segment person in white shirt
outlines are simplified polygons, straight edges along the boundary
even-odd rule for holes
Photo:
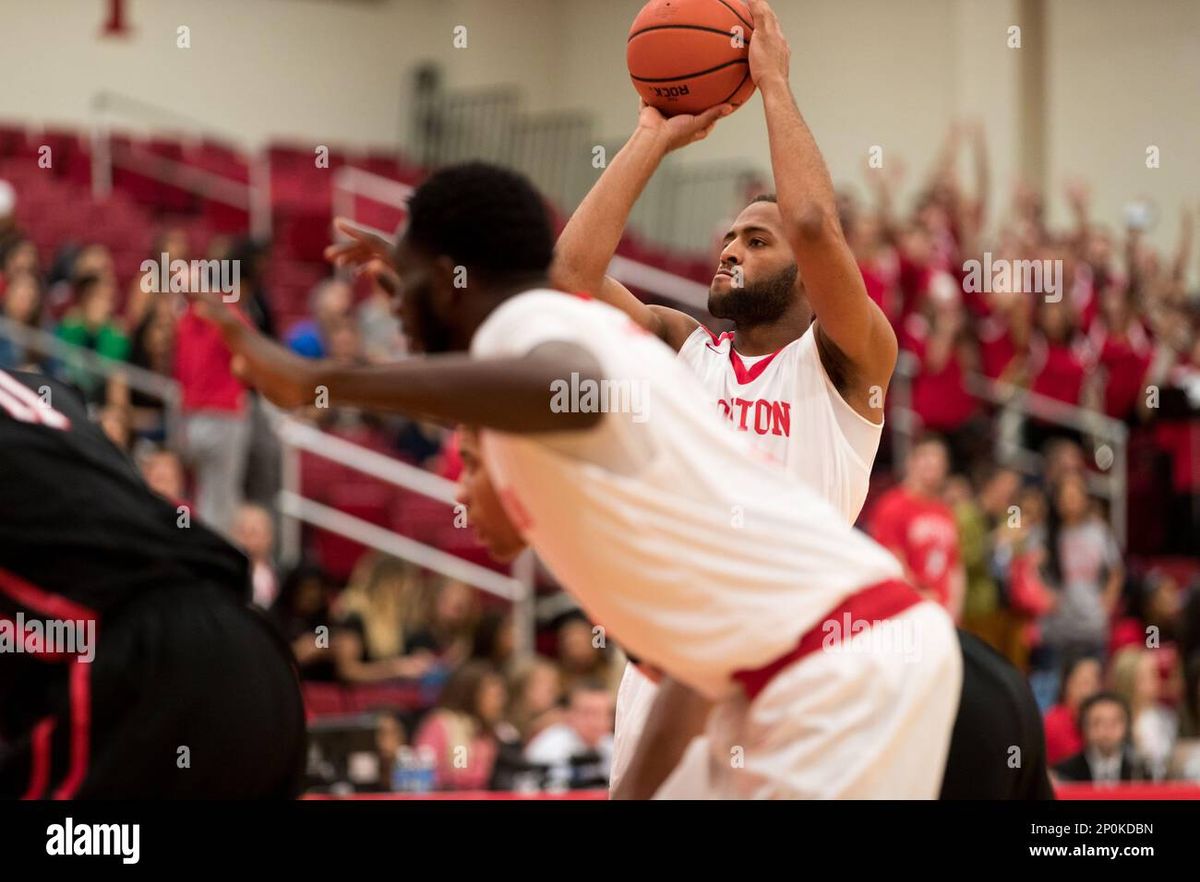
[[[569,692],[567,711],[563,720],[546,728],[532,738],[525,748],[524,754],[527,761],[547,768],[546,789],[565,789],[570,787],[605,786],[609,777],[612,755],[613,697],[606,684],[598,680],[584,680],[576,683]]]
[[[205,304],[248,378],[281,406],[303,406],[322,393],[335,405],[404,412],[415,417],[481,427],[480,462],[471,477],[491,486],[509,530],[532,547],[593,620],[662,676],[662,686],[631,767],[632,795],[653,794],[694,735],[708,731],[711,795],[741,797],[934,797],[939,791],[961,684],[961,659],[951,621],[901,581],[899,565],[883,548],[852,528],[815,492],[768,463],[708,405],[698,380],[660,341],[611,306],[545,289],[553,242],[541,199],[521,176],[478,163],[441,170],[418,189],[411,200],[409,226],[397,248],[403,325],[413,350],[430,355],[383,367],[365,368],[302,360],[263,337],[212,300]],[[467,517],[484,531],[485,509],[471,500]]]

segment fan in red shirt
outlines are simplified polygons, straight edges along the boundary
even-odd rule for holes
[[[941,495],[948,473],[948,453],[945,443],[938,436],[926,435],[917,441],[909,454],[903,483],[884,494],[874,508],[869,526],[870,534],[893,553],[905,568],[907,577],[921,593],[943,606],[956,620],[960,619],[965,589],[965,575],[960,556],[958,530],[952,510],[942,500]]]
[[[1078,725],[1079,710],[1085,700],[1100,690],[1102,683],[1102,665],[1096,658],[1084,655],[1074,658],[1065,666],[1059,702],[1047,711],[1044,721],[1048,763],[1054,765],[1084,750],[1083,737]]]

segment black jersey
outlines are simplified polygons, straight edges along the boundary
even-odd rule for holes
[[[207,582],[227,587],[241,600],[249,599],[248,561],[233,545],[148,488],[132,462],[89,419],[82,400],[68,387],[42,375],[0,371],[0,613],[27,606],[29,597],[58,597],[101,617],[139,594],[162,586]]]

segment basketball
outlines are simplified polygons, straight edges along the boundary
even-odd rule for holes
[[[741,0],[650,0],[634,20],[627,43],[627,64],[633,84],[643,99],[667,116],[699,113],[712,106],[727,103],[739,106],[753,94],[755,86],[750,76],[748,54],[753,25],[748,6]]]

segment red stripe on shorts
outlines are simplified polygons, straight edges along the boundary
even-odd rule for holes
[[[824,626],[826,622],[843,620],[847,615],[853,623],[865,622],[869,625],[896,616],[923,600],[916,590],[902,580],[888,580],[867,587],[849,596],[837,607],[831,610],[815,625],[801,636],[795,648],[774,661],[758,669],[734,672],[733,679],[742,685],[750,700],[755,699],[778,673],[795,662],[821,649],[829,638]]]

